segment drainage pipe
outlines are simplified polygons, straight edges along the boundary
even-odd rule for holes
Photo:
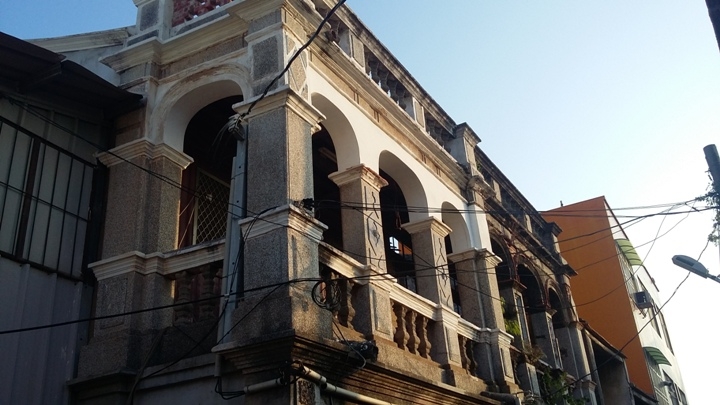
[[[377,405],[394,405],[391,403],[380,400],[335,386],[335,385],[328,383],[326,378],[318,373],[304,366],[300,365],[296,371],[299,377],[317,384],[322,392],[348,400],[358,404]]]

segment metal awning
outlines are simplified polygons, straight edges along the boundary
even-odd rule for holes
[[[138,106],[141,96],[122,89],[108,82],[82,66],[61,55],[14,37],[0,32],[0,85],[20,94],[42,99],[52,98],[102,110],[106,116],[112,116]]]
[[[654,360],[658,364],[664,364],[669,366],[673,366],[659,348],[649,346],[642,347],[648,356]]]
[[[639,266],[643,265],[642,261],[637,253],[634,248],[631,242],[627,239],[616,239],[616,242],[628,261],[632,266]]]

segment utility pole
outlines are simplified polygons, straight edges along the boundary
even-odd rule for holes
[[[716,147],[713,143],[704,147],[703,149],[712,179],[713,183],[713,188],[716,193],[720,192],[720,158]]]
[[[708,9],[708,13],[711,21],[713,25],[717,42],[720,47],[720,0],[706,0],[706,4]]]

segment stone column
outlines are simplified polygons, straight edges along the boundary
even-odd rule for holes
[[[237,327],[233,329],[233,339],[240,342],[274,333],[301,333],[313,336],[331,337],[331,313],[315,305],[310,297],[313,283],[295,280],[319,277],[318,246],[325,226],[314,218],[311,212],[299,206],[301,200],[313,197],[311,137],[323,115],[292,90],[287,89],[273,93],[256,104],[247,118],[248,124],[247,205],[248,217],[239,222],[246,242],[243,275],[245,293],[233,316],[233,324],[239,322],[252,328]],[[235,109],[242,115],[248,107],[248,103]],[[272,292],[276,285],[282,285]],[[273,286],[266,290],[264,286]]]
[[[330,175],[330,179],[338,185],[342,203],[356,205],[357,208],[344,207],[341,213],[344,250],[353,258],[366,265],[371,273],[381,274],[386,273],[385,249],[380,206],[379,190],[387,185],[386,181],[371,169],[362,164]],[[391,342],[393,333],[388,282],[374,277],[366,283],[358,283],[356,297],[356,315],[354,321],[358,330],[375,338],[381,338]]]
[[[547,309],[546,311],[538,312],[531,314],[532,323],[536,342],[546,356],[545,360],[552,368],[562,368],[562,361],[561,361],[552,321],[552,315],[555,311],[551,309]]]
[[[342,212],[342,226],[343,240],[345,252],[363,264],[372,265],[385,272],[386,270],[384,239],[382,227],[379,192],[387,183],[382,177],[363,164],[349,168],[342,172],[337,172],[330,175],[330,179],[338,185],[342,203],[357,206],[357,208],[344,206]]]
[[[501,301],[495,271],[495,267],[501,260],[491,252],[485,249],[473,249],[448,255],[448,259],[454,263],[457,271],[459,293],[463,309],[463,318],[483,328],[487,328],[488,332],[484,336],[476,352],[479,376],[488,381],[493,381],[502,386],[508,386],[514,383],[514,375],[510,355],[510,348],[513,337],[505,332]]]
[[[592,380],[590,365],[586,356],[585,342],[582,331],[582,325],[578,322],[572,321],[564,328],[559,328],[556,332],[560,346],[564,348],[564,357],[568,360],[564,362],[564,368],[574,377],[581,381],[576,384],[575,393],[575,397],[584,397],[592,400],[593,405],[595,402],[595,384]]]
[[[145,139],[138,139],[119,146],[98,156],[99,160],[109,168],[109,178],[106,222],[104,232],[102,257],[104,259],[128,252],[135,251],[146,253],[170,251],[176,248],[180,193],[182,171],[192,162],[192,158],[164,144],[155,144]]]
[[[495,270],[495,266],[500,263],[500,259],[491,252],[485,249],[472,249],[448,255],[448,260],[454,263],[457,272],[458,288],[463,310],[463,318],[481,327],[505,330],[502,312],[502,308]]]
[[[452,296],[447,265],[444,238],[452,231],[447,225],[432,216],[426,219],[401,225],[412,237],[413,258],[415,262],[417,291],[421,295],[440,305],[452,308]]]
[[[435,322],[434,326],[431,330],[432,352],[433,359],[441,364],[461,365],[457,334],[457,320],[458,316],[452,309],[452,295],[446,256],[444,238],[452,231],[449,227],[433,216],[424,220],[403,224],[403,228],[412,235],[412,245],[416,271],[415,275],[418,294],[432,301],[438,305],[439,316],[440,320]]]

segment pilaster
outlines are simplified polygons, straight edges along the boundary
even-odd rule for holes
[[[259,96],[284,67],[297,50],[306,41],[308,33],[301,17],[301,11],[294,8],[293,3],[286,0],[273,0],[251,1],[246,0],[229,6],[228,12],[246,21],[248,25],[248,33],[246,37],[249,52],[252,84],[254,96]],[[272,85],[271,91],[288,87],[307,98],[306,73],[308,62],[307,52],[297,58],[285,75]]]
[[[418,293],[434,302],[450,308],[453,307],[447,262],[444,238],[451,232],[451,228],[433,216],[426,219],[401,225],[411,235],[416,274],[415,274]]]
[[[319,278],[318,244],[325,226],[314,218],[311,213],[292,205],[284,205],[258,216],[242,219],[239,224],[246,239],[244,267],[235,274],[244,281],[237,307],[232,314],[232,328],[230,332],[235,345],[242,345],[255,339],[279,333],[294,333],[321,338],[330,338],[332,334],[331,322],[332,313],[312,303],[312,289]]]
[[[468,250],[448,255],[448,260],[454,263],[457,273],[459,293],[465,319],[481,327],[504,330],[504,324],[502,312],[502,307],[495,270],[495,266],[500,263],[500,259],[488,250],[472,248]]]
[[[548,309],[549,310],[534,313],[529,316],[531,316],[535,340],[538,345],[546,356],[545,360],[552,368],[562,368],[562,363],[557,340],[555,336],[555,332],[552,321],[552,315],[556,310]]]
[[[266,209],[285,205],[290,201],[299,201],[313,196],[312,159],[312,145],[311,138],[319,123],[324,117],[321,113],[296,93],[289,89],[285,89],[266,96],[254,105],[246,119],[248,126],[247,140],[248,144],[248,189],[247,204],[248,216]],[[238,113],[244,114],[253,103],[250,101],[234,107]]]
[[[128,42],[128,44],[136,43],[149,38],[154,37],[161,39],[167,39],[172,25],[173,11],[175,0],[133,0],[138,9],[136,23],[137,33]]]
[[[109,168],[109,177],[107,211],[112,214],[107,216],[104,232],[102,257],[106,258],[133,251],[139,251],[144,253],[161,252],[175,249],[177,237],[178,209],[182,171],[192,161],[190,157],[164,144],[154,144],[146,139],[138,139],[119,146],[98,155],[98,159]]]
[[[247,170],[247,206],[248,218],[239,221],[244,239],[244,267],[238,275],[243,281],[238,307],[233,314],[233,324],[253,325],[253,328],[237,327],[232,330],[232,339],[239,344],[278,331],[292,331],[312,336],[332,337],[331,313],[312,304],[311,293],[314,282],[301,280],[319,278],[318,244],[326,227],[314,218],[311,212],[299,207],[299,202],[313,196],[312,157],[311,138],[318,123],[323,117],[318,111],[292,90],[286,89],[269,95],[255,104],[246,119],[248,129],[246,137],[248,143]],[[245,113],[252,101],[234,107],[239,114]]]
[[[342,210],[342,226],[344,251],[363,264],[372,265],[385,272],[386,266],[379,193],[380,189],[387,185],[387,181],[368,167],[362,164],[330,175],[330,179],[338,185],[342,203],[350,206]]]

